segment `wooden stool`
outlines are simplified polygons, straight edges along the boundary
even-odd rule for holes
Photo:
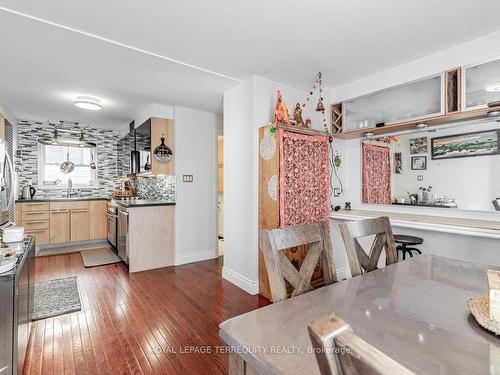
[[[423,254],[419,249],[412,247],[408,247],[422,244],[424,240],[418,237],[407,235],[394,235],[394,240],[397,245],[397,250],[402,252],[403,260],[407,259],[406,258],[406,254],[408,253],[410,257],[413,257],[413,251],[417,252],[419,254]]]

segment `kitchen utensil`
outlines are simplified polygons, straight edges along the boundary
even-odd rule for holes
[[[150,156],[148,153],[146,162],[144,166],[144,170],[147,171],[151,170]]]
[[[94,153],[92,150],[91,154],[90,167],[92,169],[96,169],[96,165],[94,157]]]
[[[69,156],[69,151],[67,154],[67,160],[62,163],[60,167],[61,172],[65,174],[69,174],[69,173],[73,172],[73,171],[75,167],[74,163],[70,161]]]

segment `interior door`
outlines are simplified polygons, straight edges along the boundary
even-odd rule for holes
[[[65,243],[70,242],[70,214],[68,209],[61,209],[57,210],[50,211],[50,243],[52,244]]]

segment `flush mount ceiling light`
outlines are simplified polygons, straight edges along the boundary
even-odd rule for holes
[[[500,92],[500,81],[486,86],[485,90],[489,92]]]
[[[86,96],[77,96],[77,97],[74,102],[75,106],[82,109],[94,111],[101,110],[102,106],[100,100],[94,97]]]

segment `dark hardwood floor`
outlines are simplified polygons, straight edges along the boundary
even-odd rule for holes
[[[218,346],[224,345],[218,334],[218,325],[224,320],[269,304],[265,298],[252,296],[221,278],[219,260],[208,261],[177,267],[171,267],[128,275],[123,265],[119,264],[90,268],[84,267],[79,253],[36,258],[36,282],[77,275],[82,307],[82,311],[38,321],[33,323],[23,374],[138,374],[142,373],[187,374],[221,374],[226,372],[228,358],[226,354],[214,353]],[[212,353],[187,353],[191,351],[215,351]]]

